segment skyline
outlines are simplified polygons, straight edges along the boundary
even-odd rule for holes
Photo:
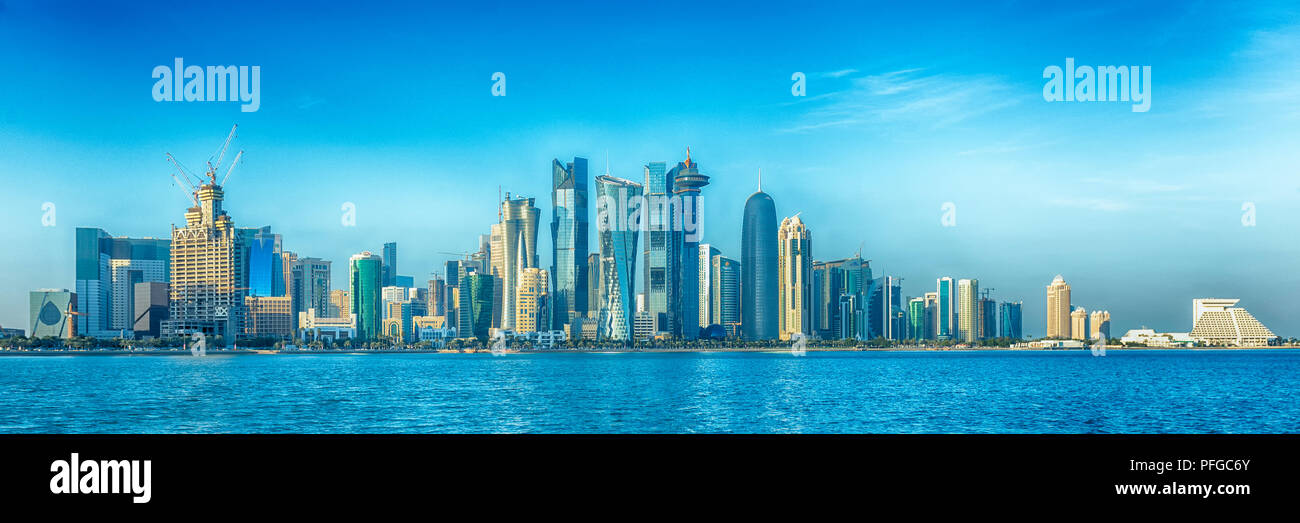
[[[1021,51],[1013,44],[1050,32],[1022,14],[980,32],[1010,31],[1018,36],[989,39],[995,58],[960,63],[966,52],[936,49],[921,33],[892,59],[880,59],[878,35],[860,31],[866,44],[809,30],[800,39],[764,26],[738,41],[751,52],[734,61],[720,43],[748,28],[707,6],[692,13],[715,24],[694,49],[629,50],[631,37],[613,38],[610,49],[590,49],[559,41],[521,46],[537,30],[511,30],[563,16],[519,7],[491,20],[473,18],[444,36],[417,34],[412,25],[452,13],[440,10],[397,23],[395,32],[351,52],[354,76],[306,49],[329,41],[233,24],[231,41],[207,42],[180,33],[166,46],[123,37],[133,28],[168,25],[156,14],[115,15],[114,27],[82,27],[44,6],[7,2],[0,12],[0,42],[31,51],[0,54],[0,65],[32,80],[0,85],[0,169],[9,187],[0,198],[6,251],[0,269],[0,326],[26,325],[28,290],[73,287],[73,228],[97,226],[116,236],[167,238],[167,224],[183,223],[184,195],[172,187],[163,153],[170,152],[191,168],[206,157],[230,123],[240,124],[239,146],[248,152],[226,191],[231,215],[240,227],[272,226],[294,253],[334,261],[331,289],[346,287],[341,264],[356,253],[399,241],[404,272],[422,282],[449,257],[437,252],[470,250],[496,217],[496,188],[534,198],[546,215],[551,161],[583,157],[594,163],[588,182],[603,173],[606,150],[613,175],[641,183],[640,165],[684,160],[687,145],[711,184],[704,189],[704,239],[728,258],[739,259],[740,213],[761,169],[779,219],[799,213],[812,232],[815,260],[849,258],[860,243],[876,274],[902,277],[904,296],[922,296],[937,277],[971,278],[996,289],[994,299],[1025,302],[1025,333],[1044,334],[1045,287],[1057,273],[1072,284],[1076,305],[1112,312],[1114,334],[1145,325],[1158,331],[1190,331],[1187,301],[1210,296],[1236,298],[1282,336],[1295,336],[1300,306],[1280,296],[1300,283],[1291,261],[1300,248],[1288,240],[1300,224],[1293,145],[1300,112],[1293,97],[1300,29],[1279,24],[1281,5],[1230,13],[1117,9],[1089,12],[1097,27],[1127,29],[1145,24],[1164,29],[1164,43],[1144,48],[1102,43],[1103,35]],[[176,57],[198,64],[260,64],[265,91],[258,113],[241,113],[237,104],[170,104],[151,101],[149,70]],[[1043,102],[1041,71],[1070,57],[1080,64],[1152,65],[1154,73],[1151,111],[1133,114],[1128,105]],[[494,37],[470,38],[482,58],[385,54],[405,44],[424,51],[494,23],[505,23]],[[833,24],[907,19],[861,9]],[[793,26],[836,19],[819,6],[787,21]],[[808,97],[791,98],[789,75],[798,70],[808,76]],[[508,74],[508,96],[490,98],[491,73]],[[1239,30],[1190,36],[1225,15]],[[356,203],[357,227],[340,227],[340,204]],[[43,202],[57,204],[57,226],[41,227]],[[1259,209],[1256,227],[1241,227],[1243,201]],[[707,25],[666,26],[656,43]],[[957,227],[941,227],[942,205],[956,204]],[[923,29],[939,32],[958,22],[938,18]],[[553,247],[543,232],[536,247],[544,261]],[[396,76],[412,77],[408,84],[362,81]],[[677,82],[684,60],[691,60],[689,82]],[[183,6],[168,16],[199,15]],[[607,60],[623,51],[631,63]],[[309,28],[339,23],[308,20]],[[276,45],[297,36],[298,47]]]

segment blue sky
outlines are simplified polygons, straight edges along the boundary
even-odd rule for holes
[[[1025,332],[1042,335],[1046,284],[1059,272],[1072,284],[1075,305],[1111,311],[1115,334],[1142,326],[1169,331],[1189,331],[1191,298],[1234,297],[1280,335],[1300,335],[1296,232],[1300,225],[1300,9],[1292,2],[1120,3],[1073,8],[1050,3],[927,4],[801,3],[573,3],[562,6],[480,1],[457,7],[371,3],[354,5],[79,3],[0,1],[0,242],[0,326],[25,326],[29,289],[73,286],[73,228],[94,225],[116,235],[168,237],[170,224],[182,222],[187,199],[170,181],[166,151],[196,169],[237,122],[245,158],[227,185],[227,208],[238,226],[270,226],[284,235],[286,249],[344,264],[350,254],[398,241],[400,272],[424,279],[455,251],[471,250],[494,219],[497,188],[534,197],[548,217],[551,158],[589,157],[593,171],[640,180],[644,162],[683,160],[687,145],[713,183],[705,189],[705,240],[738,257],[742,202],[755,190],[758,169],[782,216],[802,212],[818,259],[847,258],[861,245],[877,273],[904,277],[904,295],[933,291],[938,276],[975,277],[998,298],[1025,301]],[[260,65],[261,110],[243,114],[236,103],[170,103],[153,101],[151,70],[177,57],[192,65]],[[1044,102],[1042,70],[1069,57],[1081,65],[1150,65],[1152,69],[1152,108],[1141,114],[1123,102]],[[507,97],[490,97],[491,74],[507,74]],[[356,204],[357,226],[341,227],[342,202]],[[806,73],[807,96],[791,96],[793,72]],[[956,204],[957,226],[940,226],[943,203]],[[42,203],[56,203],[56,226],[42,227]],[[1255,204],[1256,226],[1242,227],[1244,202]],[[549,265],[550,238],[543,227],[540,253]],[[342,286],[347,275],[336,267],[333,284]]]

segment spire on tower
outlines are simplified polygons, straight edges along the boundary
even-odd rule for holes
[[[761,168],[759,168],[758,171],[758,192],[762,192],[761,187]]]

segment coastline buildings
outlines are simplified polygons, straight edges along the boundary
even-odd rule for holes
[[[572,162],[563,165],[558,159],[554,159],[552,165],[552,209],[551,232],[553,251],[551,270],[553,281],[551,297],[552,330],[561,330],[574,320],[585,316],[588,309],[588,279],[587,270],[589,221],[588,216],[588,183],[587,160],[576,156]]]
[[[29,337],[35,338],[44,337],[71,338],[78,335],[75,327],[75,323],[70,320],[71,316],[77,315],[77,294],[67,289],[40,289],[29,293]]]
[[[170,241],[166,239],[113,237],[101,229],[80,227],[75,230],[76,309],[80,314],[75,319],[76,331],[81,335],[96,337],[119,337],[134,331],[135,309],[134,284],[144,282],[168,282],[170,277]]]
[[[383,245],[382,252],[382,286],[393,286],[397,285],[396,281],[397,275],[397,242],[388,242]]]
[[[989,339],[998,337],[998,313],[996,300],[987,297],[980,299],[980,339]]]
[[[493,303],[493,299],[496,286],[495,277],[489,274],[480,273],[475,269],[470,269],[463,273],[459,287],[460,296],[458,316],[460,324],[457,330],[460,337],[475,338],[482,344],[486,344],[491,330],[491,324],[493,312],[496,308]]]
[[[312,309],[318,317],[328,316],[330,312],[330,295],[331,261],[310,257],[299,258],[295,256],[289,267],[288,295],[291,303],[292,331],[297,331],[297,319],[299,314]],[[283,294],[271,294],[278,297]]]
[[[778,297],[778,269],[777,224],[774,200],[761,190],[761,178],[759,189],[746,200],[743,217],[741,240],[741,324],[742,336],[748,340],[768,340],[777,338],[779,326]]]
[[[132,327],[135,338],[158,338],[161,333],[161,324],[168,318],[169,299],[168,284],[160,282],[141,282],[134,285],[134,322]]]
[[[1193,300],[1193,326],[1190,337],[1211,346],[1266,346],[1277,336],[1243,308],[1236,306],[1240,299],[1201,298]]]
[[[635,315],[637,239],[640,226],[633,220],[645,210],[631,208],[642,196],[642,186],[634,182],[605,174],[595,179],[597,192],[597,232],[599,248],[601,278],[603,286],[600,297],[598,336],[618,340],[633,340]]]
[[[779,333],[780,339],[789,340],[796,333],[811,335],[812,306],[812,260],[810,232],[797,215],[783,219],[778,232],[778,295]]]
[[[1057,275],[1047,287],[1047,301],[1046,314],[1047,318],[1045,338],[1071,338],[1071,292],[1070,285],[1066,283],[1061,275]]]
[[[924,340],[929,339],[929,335],[927,331],[929,320],[926,307],[927,299],[924,297],[918,297],[908,300],[908,329],[907,338],[914,340]]]
[[[350,299],[349,312],[356,317],[355,327],[357,339],[364,341],[376,340],[381,334],[382,308],[383,304],[382,295],[383,263],[382,258],[366,250],[349,258],[349,288],[348,295]]]

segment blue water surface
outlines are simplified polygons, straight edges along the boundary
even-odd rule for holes
[[[0,356],[0,432],[13,433],[739,433],[1296,433],[1300,428],[1300,350],[1183,351],[1112,351],[1105,357],[1092,357],[1088,351],[996,352],[810,352],[802,358],[786,353],[632,353],[610,354],[356,354],[204,356]]]

